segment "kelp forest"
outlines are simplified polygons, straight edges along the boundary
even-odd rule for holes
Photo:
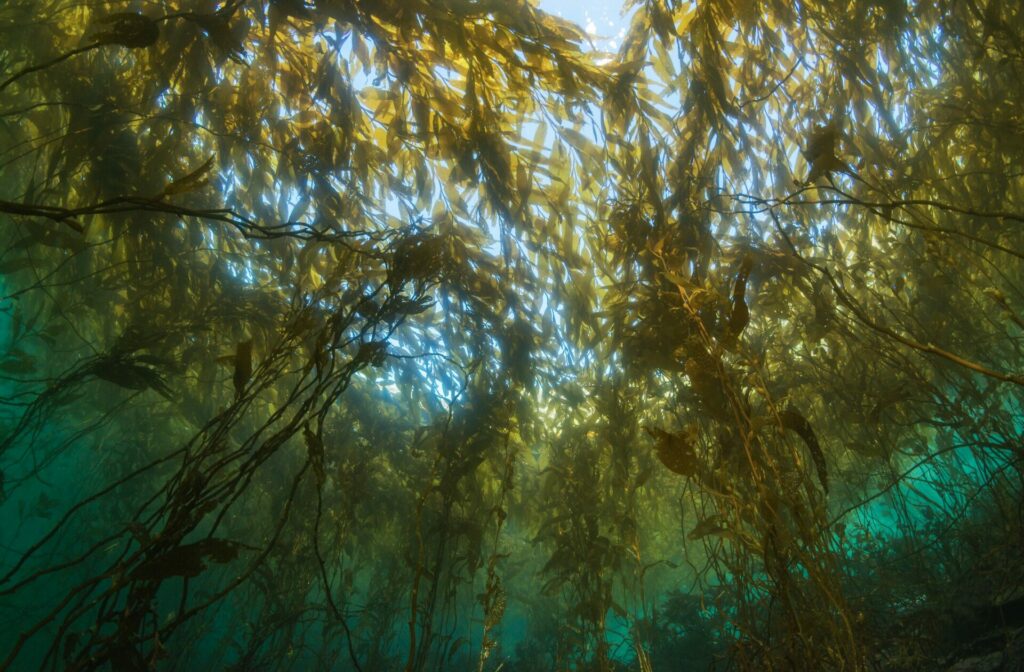
[[[1024,5],[1010,0],[630,0],[621,8],[622,32],[614,47],[537,0],[3,0],[0,4],[0,671],[674,671],[1024,671]]]

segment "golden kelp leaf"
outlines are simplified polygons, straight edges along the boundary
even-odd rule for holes
[[[180,178],[173,180],[164,190],[162,195],[167,196],[189,192],[200,188],[208,183],[208,179],[207,174],[212,167],[215,157],[211,155],[199,168]]]
[[[730,313],[727,327],[726,340],[727,346],[735,343],[738,338],[749,322],[749,310],[745,300],[746,286],[753,263],[753,255],[747,254],[743,259],[733,287],[732,300],[732,308]]]
[[[326,480],[324,449],[324,445],[322,440],[319,435],[312,430],[308,422],[303,429],[303,434],[307,449],[308,457],[318,485],[322,487]]]
[[[718,534],[727,531],[724,517],[719,514],[713,514],[713,515],[699,521],[695,527],[687,534],[687,538],[691,540],[697,540],[712,534]]]
[[[95,376],[126,389],[137,390],[153,389],[168,400],[173,400],[173,394],[161,375],[156,369],[134,360],[111,356],[99,360],[90,367],[89,372]]]
[[[388,318],[399,315],[416,315],[424,312],[435,305],[435,301],[429,296],[425,296],[415,299],[406,298],[400,294],[398,299],[388,310],[385,314]]]
[[[396,288],[400,288],[407,281],[421,281],[435,276],[442,271],[445,261],[445,241],[442,237],[425,234],[415,234],[401,239],[394,245],[389,283]]]
[[[783,428],[793,431],[802,439],[807,446],[815,465],[818,477],[824,491],[828,493],[828,478],[826,462],[815,433],[810,424],[802,414],[791,406],[778,414]]]
[[[232,26],[231,19],[237,8],[237,4],[229,3],[216,12],[210,14],[190,13],[183,17],[197,24],[220,53],[238,64],[245,64],[243,57],[247,54],[243,40],[248,31],[248,24],[246,19],[237,20]]]
[[[58,229],[46,227],[33,228],[31,233],[12,244],[8,250],[28,249],[35,245],[42,245],[54,248],[70,250],[76,252],[83,251],[88,246],[81,236],[68,233],[62,229]]]
[[[233,381],[236,394],[236,398],[240,398],[246,385],[250,380],[252,373],[252,353],[253,341],[250,339],[238,344],[234,358],[234,368]]]
[[[701,401],[705,410],[714,418],[723,421],[729,420],[730,402],[723,385],[720,360],[718,356],[709,353],[703,345],[696,343],[689,351],[683,368],[691,380],[693,390]]]
[[[238,556],[239,544],[228,540],[215,538],[209,538],[190,544],[178,546],[139,565],[128,577],[133,580],[159,581],[176,576],[187,577],[196,577],[206,569],[206,560],[208,559],[216,563],[225,563],[233,560]]]
[[[827,175],[831,172],[845,167],[845,165],[836,155],[836,145],[840,134],[835,122],[831,122],[823,127],[818,127],[808,140],[807,146],[802,152],[810,165],[810,170],[806,182],[810,184],[823,175]]]
[[[378,368],[384,365],[387,357],[387,341],[368,341],[361,343],[355,357],[355,362],[367,362],[372,366]]]
[[[666,468],[673,472],[690,478],[696,474],[699,464],[696,453],[690,441],[682,434],[673,434],[657,428],[647,428],[648,433],[655,439],[655,450],[658,458]]]
[[[98,22],[110,27],[94,35],[97,44],[111,44],[135,48],[143,48],[151,46],[159,39],[159,26],[157,22],[139,13],[121,12],[99,18]]]
[[[279,12],[287,17],[307,20],[311,19],[311,14],[309,9],[303,0],[271,0],[270,8],[274,11]]]

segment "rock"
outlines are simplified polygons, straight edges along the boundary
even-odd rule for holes
[[[1000,672],[1003,668],[1004,656],[1004,652],[996,652],[985,655],[972,657],[961,660],[957,662],[947,669],[947,672]]]
[[[1019,629],[1007,637],[1007,645],[1005,651],[1005,660],[1001,672],[1024,672],[1024,629]]]

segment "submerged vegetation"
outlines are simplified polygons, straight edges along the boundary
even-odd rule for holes
[[[1024,356],[1024,5],[1003,0],[841,0],[836,2],[635,0],[626,9],[630,26],[616,54],[595,50],[583,30],[522,0],[5,0],[0,13],[0,670],[731,670],[1024,670]]]

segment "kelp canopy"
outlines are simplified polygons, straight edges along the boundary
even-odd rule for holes
[[[722,670],[938,670],[972,655],[1019,670],[1023,608],[1022,389],[1024,385],[1024,5],[1001,0],[771,2],[647,0],[626,7],[630,27],[615,55],[592,48],[583,30],[522,0],[170,0],[160,2],[9,0],[0,4],[0,670]]]

